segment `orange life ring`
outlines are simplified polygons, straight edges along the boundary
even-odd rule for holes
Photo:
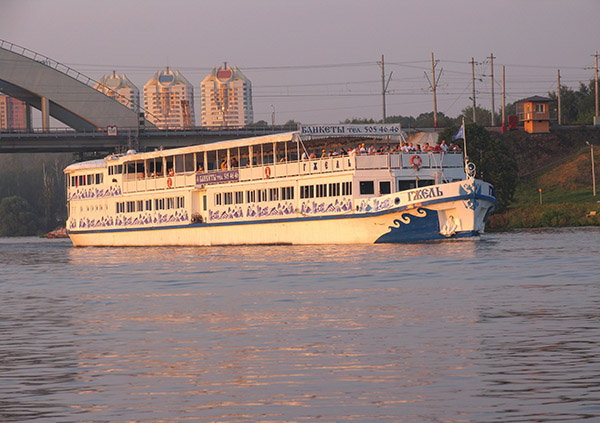
[[[168,188],[171,188],[173,184],[173,182],[171,178],[169,178],[171,177],[167,178],[167,184]]]
[[[417,155],[413,155],[410,160],[411,165],[415,167],[420,167],[422,161],[421,157]]]
[[[265,170],[265,177],[268,178],[271,176],[271,171],[270,167],[266,167]]]

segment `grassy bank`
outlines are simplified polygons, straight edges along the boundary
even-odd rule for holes
[[[593,196],[592,185],[590,148],[581,147],[577,149],[566,150],[559,158],[553,157],[554,161],[542,167],[536,172],[521,179],[515,194],[515,199],[511,207],[503,213],[492,215],[485,229],[495,231],[518,228],[560,227],[569,226],[600,226],[600,195]],[[600,182],[598,158],[600,154],[595,150],[596,176],[596,183]]]

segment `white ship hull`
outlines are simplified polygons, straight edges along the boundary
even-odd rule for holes
[[[108,228],[90,228],[68,231],[74,246],[184,246],[278,244],[347,244],[415,242],[473,236],[483,232],[486,220],[496,205],[492,186],[482,181],[472,179],[445,184],[436,185],[353,201],[344,211],[313,200],[314,208],[306,207],[286,215],[273,213],[269,216],[253,217],[250,209],[240,208],[240,213],[223,220],[201,223],[137,224]],[[272,210],[281,210],[285,205],[278,204]]]

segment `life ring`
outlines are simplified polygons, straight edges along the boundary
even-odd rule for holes
[[[413,155],[410,160],[411,165],[418,168],[421,165],[422,161],[421,157],[417,155]]]
[[[171,178],[169,178],[171,177],[167,178],[167,184],[168,188],[171,188],[173,184],[173,182]]]
[[[270,178],[271,174],[271,170],[270,167],[266,167],[265,170],[265,176],[266,178]]]

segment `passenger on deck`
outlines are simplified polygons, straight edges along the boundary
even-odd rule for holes
[[[203,172],[204,170],[203,166],[202,164],[198,164],[198,172]]]
[[[315,150],[313,150],[310,155],[309,158],[311,160],[313,160],[317,158],[316,155],[316,154]]]
[[[237,168],[238,166],[238,162],[236,158],[235,157],[231,159],[231,167],[233,168]]]
[[[447,152],[448,150],[448,145],[447,145],[445,140],[442,140],[441,145],[440,143],[440,148],[443,152]]]

